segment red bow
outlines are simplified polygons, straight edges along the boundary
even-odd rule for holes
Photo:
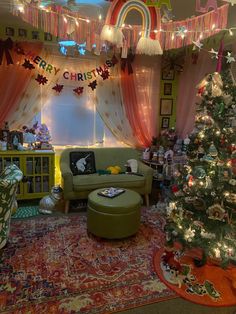
[[[2,65],[3,57],[5,52],[6,62],[7,60],[7,65],[12,64],[14,64],[10,53],[9,50],[11,50],[13,47],[13,40],[12,42],[11,38],[9,38],[5,40],[0,40],[0,65]]]

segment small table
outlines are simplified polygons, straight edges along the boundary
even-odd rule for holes
[[[125,192],[113,198],[110,198],[98,195],[98,193],[105,189],[97,189],[89,194],[88,198],[87,221],[87,227],[90,232],[95,235],[103,238],[112,239],[117,239],[124,238],[130,236],[134,234],[138,231],[140,224],[141,208],[141,204],[142,200],[140,195],[136,192],[131,190],[126,189]]]

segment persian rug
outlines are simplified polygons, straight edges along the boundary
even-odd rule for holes
[[[181,275],[177,275],[166,267],[162,257],[164,250],[160,249],[154,254],[154,265],[157,275],[163,282],[180,296],[192,302],[204,305],[217,307],[224,306],[232,306],[236,305],[236,267],[232,265],[225,269],[209,261],[204,265],[200,267],[196,267],[193,262],[193,258],[192,254],[184,255],[179,258],[179,263],[181,266]]]
[[[55,314],[66,313],[105,314],[123,310],[161,301],[176,297],[176,294],[163,283],[162,283],[154,270],[153,263],[154,252],[162,247],[165,239],[163,230],[164,220],[156,211],[143,209],[141,225],[138,233],[130,238],[119,240],[107,240],[96,237],[87,232],[86,219],[86,213],[80,214],[72,214],[64,216],[46,216],[23,220],[12,220],[10,237],[6,247],[1,251],[0,274],[0,312],[15,314],[38,313],[42,314],[46,313]]]

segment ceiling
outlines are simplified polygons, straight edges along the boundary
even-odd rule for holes
[[[0,0],[0,17],[4,16],[9,9],[10,6],[13,1],[26,2],[39,2],[43,5],[48,6],[54,4],[61,5],[73,11],[78,12],[82,16],[98,18],[100,14],[104,20],[108,9],[111,4],[111,1],[99,0]],[[172,7],[172,12],[171,10],[173,20],[182,20],[194,16],[198,15],[195,9],[195,5],[197,0],[170,0]],[[142,24],[141,15],[135,9],[128,14],[126,21],[127,24]],[[229,8],[228,27],[236,27],[236,22],[235,18],[236,14],[236,5],[232,6],[230,4]],[[218,0],[218,7],[226,3],[222,0]],[[201,0],[202,6],[208,0]],[[166,8],[163,5],[162,8]]]

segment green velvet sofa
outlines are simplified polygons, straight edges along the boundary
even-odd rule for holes
[[[144,196],[146,205],[149,206],[149,194],[151,193],[153,176],[153,169],[149,167],[140,161],[140,153],[138,150],[131,148],[111,147],[113,148],[76,148],[67,148],[61,153],[60,162],[60,168],[62,179],[62,186],[64,191],[65,207],[65,212],[68,213],[70,200],[86,199],[91,191],[99,188],[112,187],[116,187],[127,188],[135,191]],[[71,168],[71,152],[82,152],[94,152],[96,172],[97,173],[73,175]],[[138,162],[138,173],[142,175],[140,176],[125,173],[127,161],[131,159],[136,159]],[[120,174],[101,174],[110,166],[118,166],[122,169]]]

